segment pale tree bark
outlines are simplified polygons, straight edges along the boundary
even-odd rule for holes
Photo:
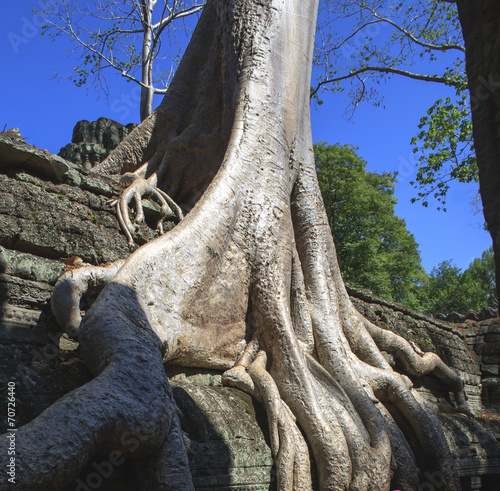
[[[151,0],[142,0],[141,3],[143,31],[143,39],[141,56],[142,56],[142,79],[140,106],[140,117],[142,121],[148,117],[152,112],[154,90],[152,76],[153,61],[154,59],[151,49],[153,40],[152,16],[154,5]]]
[[[458,0],[457,4],[466,47],[466,68],[469,84],[473,127],[474,147],[476,151],[479,173],[480,191],[486,224],[492,238],[496,269],[496,284],[498,293],[500,286],[500,2],[493,0],[486,0],[479,2],[468,0]]]
[[[317,2],[298,0],[229,0],[208,2],[169,91],[161,104],[98,169],[101,173],[125,174],[130,185],[117,205],[124,213],[131,199],[139,207],[141,195],[160,189],[186,216],[173,229],[134,252],[117,271],[78,327],[82,353],[96,379],[62,399],[18,432],[18,482],[12,489],[57,489],[75,477],[92,454],[125,449],[121,437],[138,425],[144,437],[131,458],[148,459],[147,475],[140,475],[143,490],[192,489],[192,485],[175,409],[162,363],[225,370],[223,381],[255,395],[266,407],[279,490],[311,490],[310,449],[316,463],[320,490],[361,490],[418,489],[422,471],[439,472],[445,490],[460,489],[452,458],[435,413],[422,400],[407,377],[394,372],[381,351],[392,352],[412,376],[433,373],[450,386],[460,410],[468,412],[461,378],[434,354],[418,355],[405,340],[368,322],[353,308],[340,277],[333,244],[316,177],[310,126],[309,93]],[[70,330],[79,322],[76,299],[90,273],[85,269],[72,271],[74,293],[57,295],[54,306],[59,322]],[[68,286],[69,277],[63,277],[55,288],[61,294]],[[122,212],[123,225],[132,239],[133,225]],[[428,459],[422,461],[417,447],[426,449]],[[1,484],[7,483],[2,464]]]

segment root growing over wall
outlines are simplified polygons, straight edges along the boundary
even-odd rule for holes
[[[72,479],[93,453],[124,449],[122,436],[139,425],[145,438],[129,457],[148,460],[148,472],[141,476],[143,490],[193,489],[175,409],[162,363],[225,370],[223,381],[257,397],[266,408],[280,491],[311,489],[310,449],[315,460],[320,490],[387,491],[391,485],[406,490],[418,489],[422,470],[442,472],[448,490],[460,489],[451,455],[434,412],[424,403],[406,376],[395,373],[381,352],[392,352],[411,375],[435,374],[453,390],[459,410],[468,411],[461,378],[433,354],[418,355],[406,341],[365,321],[352,305],[343,285],[316,177],[309,118],[309,83],[317,4],[301,0],[227,0],[208,3],[175,78],[161,106],[133,132],[97,170],[109,174],[135,173],[118,204],[125,221],[129,204],[139,205],[145,180],[151,193],[160,188],[185,217],[175,228],[137,250],[120,266],[80,324],[79,335],[83,356],[96,379],[56,403],[33,422],[19,430],[19,484],[11,489],[57,489]],[[81,273],[62,318],[74,330],[79,292],[89,277]],[[426,449],[430,459],[419,462],[416,446]],[[125,224],[132,238],[133,223]]]

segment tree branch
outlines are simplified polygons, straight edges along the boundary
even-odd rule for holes
[[[365,23],[359,27],[351,34],[345,38],[343,39],[341,43],[328,49],[329,52],[335,51],[341,47],[366,27],[370,26],[368,25],[376,24],[381,22],[381,20],[377,20],[373,21],[370,21]]]
[[[348,74],[341,76],[327,79],[318,83],[316,87],[311,93],[312,98],[322,86],[355,77],[363,73],[370,72],[376,72],[388,74],[394,74],[404,76],[411,79],[430,82],[440,83],[454,86],[457,84],[446,77],[435,75],[420,74],[396,68],[388,67],[367,66],[352,71]]]
[[[136,83],[142,87],[147,89],[151,87],[150,87],[125,71],[124,70],[120,72],[122,76]],[[152,87],[152,88],[155,94],[165,94],[167,91],[167,89],[159,89]],[[116,67],[112,65],[109,66],[116,69]]]
[[[399,31],[417,45],[434,50],[442,51],[446,51],[452,49],[458,50],[465,53],[465,46],[454,44],[449,44],[437,45],[425,42],[415,37],[412,33],[395,22],[385,17],[380,16],[373,8],[368,8],[372,15],[381,21],[389,24]],[[455,3],[454,1],[449,3]]]
[[[205,4],[204,2],[203,4],[191,7],[187,9],[171,14],[153,26],[154,31],[155,30],[159,29],[159,33],[170,23],[174,20],[188,16],[196,13],[200,11],[204,8]]]

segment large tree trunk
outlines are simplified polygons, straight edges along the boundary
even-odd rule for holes
[[[306,490],[311,488],[309,445],[315,460],[321,490],[389,490],[391,483],[404,491],[418,489],[422,471],[438,472],[448,491],[460,488],[451,456],[436,417],[412,388],[409,379],[393,371],[380,350],[391,351],[413,376],[433,372],[452,387],[460,410],[466,410],[462,380],[433,354],[417,355],[406,341],[365,321],[354,309],[345,290],[336,261],[335,251],[317,182],[310,129],[309,90],[317,1],[291,0],[216,0],[208,3],[164,101],[98,169],[111,174],[133,172],[134,180],[117,207],[129,233],[127,201],[160,186],[188,214],[175,228],[134,252],[99,296],[80,326],[79,335],[83,354],[96,379],[58,402],[17,434],[18,468],[16,489],[56,489],[75,476],[93,452],[125,451],[122,436],[141,422],[144,439],[131,457],[149,460],[147,475],[142,477],[143,489],[191,489],[177,417],[161,362],[226,370],[223,381],[254,394],[266,407],[280,490]],[[80,321],[76,293],[53,302],[59,321],[70,330]],[[78,271],[60,281],[58,288],[75,288]],[[428,460],[415,459],[423,452],[412,452],[409,442],[426,449]],[[1,484],[7,478],[2,464]]]
[[[485,220],[492,238],[496,268],[497,293],[500,287],[500,2],[496,0],[459,0],[457,4],[466,47],[466,65],[471,101],[474,143],[478,162],[480,189]]]

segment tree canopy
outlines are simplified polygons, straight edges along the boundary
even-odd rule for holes
[[[367,288],[377,294],[406,304],[411,307],[417,307],[415,300],[415,291],[424,274],[417,245],[412,234],[407,229],[404,220],[395,214],[396,199],[394,193],[396,174],[385,172],[381,174],[365,170],[367,163],[356,153],[357,149],[349,145],[319,143],[314,146],[318,179],[336,248],[337,256],[344,281],[356,287]]]
[[[435,315],[440,313],[448,314],[453,311],[464,313],[470,310],[478,311],[487,306],[498,306],[495,288],[495,267],[492,247],[483,252],[481,257],[473,260],[467,269],[463,271],[450,260],[443,261],[428,273],[422,268],[418,246],[412,234],[407,230],[404,220],[395,214],[396,199],[394,195],[395,173],[380,173],[366,171],[367,163],[358,154],[356,148],[350,145],[331,145],[321,142],[314,145],[317,175],[335,245],[340,268],[344,281],[354,287],[370,289],[373,293],[399,302],[424,313]]]
[[[443,261],[433,269],[419,289],[418,296],[424,312],[435,315],[440,313],[449,314],[454,311],[460,313],[465,313],[470,310],[479,311],[487,306],[498,307],[498,301],[495,288],[495,269],[493,249],[490,248],[482,253],[481,258],[475,258],[471,263],[468,268],[463,271],[450,260]]]
[[[414,152],[418,154],[418,174],[412,183],[418,192],[412,201],[420,201],[426,207],[430,196],[438,200],[438,208],[444,208],[450,180],[462,182],[478,181],[472,137],[470,105],[466,90],[468,86],[465,70],[465,50],[456,4],[439,0],[414,0],[403,2],[394,2],[386,0],[324,0],[315,53],[315,62],[321,73],[312,90],[312,94],[321,102],[321,90],[348,91],[347,116],[352,118],[359,104],[366,102],[379,106],[386,103],[379,91],[382,80],[396,75],[416,80],[441,84],[450,87],[450,96],[436,100],[421,119],[418,133],[411,141]]]

